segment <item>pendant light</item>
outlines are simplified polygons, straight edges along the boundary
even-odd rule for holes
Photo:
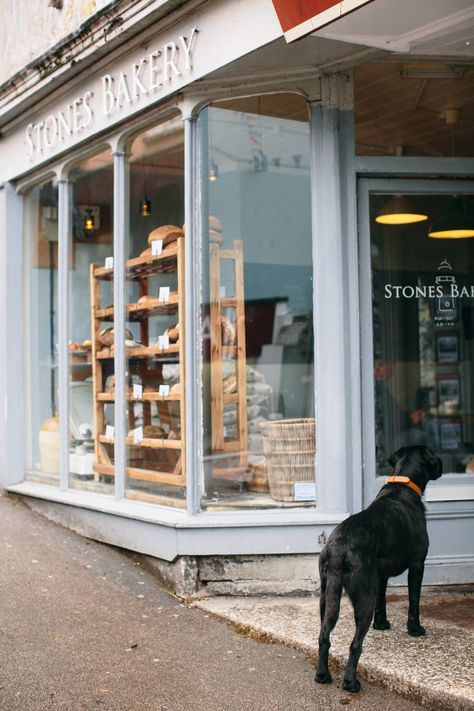
[[[428,236],[435,239],[457,239],[470,238],[474,237],[474,222],[473,218],[465,215],[450,215],[452,216],[445,217],[435,222],[431,227]]]
[[[151,216],[152,213],[151,208],[151,202],[148,198],[146,194],[143,199],[139,201],[139,212],[140,216],[145,217]]]
[[[453,203],[451,212],[447,214],[432,224],[429,229],[428,236],[435,239],[457,239],[470,238],[474,237],[474,219],[472,215],[467,214],[466,207],[463,203],[463,196],[457,196],[453,198]]]
[[[395,195],[387,201],[375,219],[377,223],[389,225],[400,225],[411,224],[424,221],[428,219],[429,216],[417,210],[412,200],[405,196],[401,195]]]
[[[139,215],[142,217],[147,217],[151,216],[152,212],[152,207],[151,200],[149,200],[147,193],[147,170],[145,160],[145,152],[142,157],[142,166],[143,188],[143,198],[139,202]]]
[[[91,208],[86,208],[84,212],[83,227],[84,231],[88,232],[92,232],[95,228],[95,222],[93,212]]]
[[[219,176],[219,170],[218,166],[212,158],[210,162],[209,175],[209,181],[212,182],[216,182]]]

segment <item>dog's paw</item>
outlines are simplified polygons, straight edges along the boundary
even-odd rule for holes
[[[373,628],[377,630],[387,630],[391,628],[390,622],[386,619],[384,620],[374,620],[373,624]]]
[[[343,690],[353,693],[357,693],[361,690],[361,685],[358,679],[351,680],[343,679],[341,686]]]
[[[420,625],[416,625],[418,626],[408,626],[408,634],[415,637],[422,636],[426,635],[426,631],[424,627]]]
[[[322,684],[327,684],[332,682],[333,680],[332,676],[329,671],[325,672],[317,672],[315,676],[315,682]]]

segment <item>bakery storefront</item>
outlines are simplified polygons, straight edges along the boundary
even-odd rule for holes
[[[404,444],[429,444],[442,456],[446,475],[426,492],[432,544],[426,573],[431,582],[467,582],[473,580],[474,416],[473,344],[474,268],[474,67],[420,61],[409,71],[410,59],[368,46],[362,59],[359,43],[332,28],[287,45],[272,5],[243,1],[237,18],[230,2],[205,4],[170,23],[148,27],[115,57],[106,55],[59,90],[39,95],[4,131],[1,203],[1,324],[10,336],[2,346],[3,371],[0,380],[5,409],[0,438],[4,458],[2,480],[9,491],[27,496],[50,516],[98,539],[173,562],[180,557],[294,555],[296,562],[317,554],[333,526],[368,502],[383,482],[388,454]],[[445,106],[448,92],[457,106]]]

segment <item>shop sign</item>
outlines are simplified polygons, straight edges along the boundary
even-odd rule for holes
[[[436,310],[435,321],[454,320],[457,316],[457,299],[463,298],[474,299],[474,285],[461,285],[456,282],[456,278],[452,273],[452,265],[444,258],[438,268],[438,272],[432,284],[417,285],[385,284],[384,289],[384,299],[436,299]]]
[[[272,0],[287,42],[289,42],[315,31],[366,4],[374,0]]]
[[[101,76],[100,91],[87,90],[64,107],[36,123],[30,123],[26,128],[26,157],[30,160],[37,158],[47,149],[55,149],[63,142],[93,127],[95,116],[99,113],[106,119],[117,114],[124,108],[138,102],[144,95],[152,96],[170,87],[175,79],[190,72],[192,68],[192,56],[199,28],[193,27],[188,36],[180,35],[176,41],[169,41],[132,63],[124,70],[117,73],[108,73]]]

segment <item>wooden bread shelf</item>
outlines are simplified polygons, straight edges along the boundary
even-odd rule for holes
[[[147,296],[153,286],[153,298],[144,303],[129,303],[126,308],[126,321],[139,324],[139,337],[134,329],[136,341],[149,344],[151,319],[175,316],[179,327],[179,340],[162,349],[158,344],[130,346],[125,348],[128,372],[139,377],[142,385],[148,389],[138,398],[133,397],[131,380],[127,383],[125,396],[128,416],[128,431],[154,424],[166,425],[175,431],[180,430],[180,439],[155,438],[145,437],[137,443],[132,435],[124,438],[130,466],[126,468],[127,479],[144,482],[130,493],[130,497],[148,501],[160,498],[159,492],[147,491],[147,483],[184,487],[186,483],[185,470],[185,458],[184,337],[184,239],[178,239],[157,256],[141,255],[126,262],[126,280],[137,282],[139,298]],[[110,452],[115,442],[105,436],[106,424],[106,405],[115,402],[115,391],[105,391],[105,380],[113,373],[114,347],[102,347],[100,340],[101,323],[105,321],[114,322],[114,306],[101,307],[101,281],[113,280],[113,270],[91,264],[90,275],[92,334],[92,354],[95,448],[95,477],[116,475]],[[159,387],[163,382],[163,365],[170,362],[178,364],[180,391],[159,395]],[[166,302],[160,301],[157,290],[156,278],[166,274],[163,287],[175,283]],[[168,496],[162,496],[162,502],[168,502]]]
[[[180,348],[178,344],[173,344],[166,348],[161,348],[158,346],[141,346],[126,349],[126,356],[129,358],[147,358],[157,356],[175,355],[180,353]],[[101,350],[97,351],[96,356],[97,359],[113,359],[115,356],[115,348],[102,348]]]
[[[236,479],[248,466],[247,441],[247,403],[246,380],[246,356],[243,263],[243,245],[241,240],[235,240],[233,249],[223,249],[217,244],[210,244],[210,331],[211,347],[210,351],[211,393],[212,453],[235,453],[239,466],[222,467],[217,465],[213,467],[213,477],[227,479]],[[235,294],[231,296],[221,297],[222,286],[221,281],[221,260],[228,260],[232,261]],[[237,413],[237,438],[228,440],[225,435],[224,418],[224,407],[228,404],[235,404]],[[224,309],[228,310],[232,309],[235,332],[235,345],[224,345],[221,325]],[[235,363],[236,393],[224,393],[223,374],[223,359],[232,359]]]

